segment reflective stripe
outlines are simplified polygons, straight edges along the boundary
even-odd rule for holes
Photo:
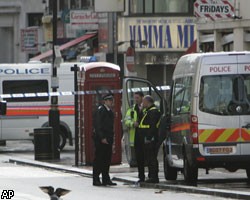
[[[141,121],[139,125],[139,128],[144,129],[148,128],[149,130],[150,126],[151,125],[144,125],[143,122],[147,115],[148,111],[152,110],[156,110],[154,109],[159,110],[155,107],[150,108],[147,112],[146,112]],[[160,118],[156,125],[157,129],[158,128],[160,123]]]
[[[250,130],[243,128],[229,128],[227,129],[200,129],[199,132],[199,142],[202,143],[212,143],[231,142],[249,142],[250,140]]]
[[[157,123],[156,126],[156,128],[159,128],[160,123],[161,119],[162,118],[160,118]]]

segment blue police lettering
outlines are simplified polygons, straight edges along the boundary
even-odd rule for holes
[[[3,190],[1,195],[1,199],[12,199],[10,198],[14,197],[14,190]]]
[[[16,69],[16,74],[27,74],[28,70],[27,72],[27,69]]]
[[[7,69],[3,71],[5,72],[3,73],[8,74],[15,74],[15,70],[13,69]]]
[[[39,74],[39,69],[38,68],[34,68],[29,70],[30,74]]]
[[[41,68],[41,74],[50,74],[50,69],[48,68]]]
[[[22,68],[18,69],[10,68],[8,70],[8,68],[6,69],[0,69],[0,76],[1,74],[6,75],[34,75],[39,74],[44,75],[48,74],[49,76],[50,72],[50,69],[48,68],[26,68],[20,69]]]

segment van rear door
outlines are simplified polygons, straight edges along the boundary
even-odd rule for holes
[[[249,64],[246,63],[250,61],[250,54],[222,54],[211,57],[212,56],[207,56],[202,59],[200,74],[199,102],[197,112],[199,127],[199,151],[204,156],[215,156],[213,155],[224,156],[250,154],[250,150],[247,149],[245,144],[250,142],[248,127],[250,128],[249,109],[249,100],[246,91],[250,91],[250,75],[246,72],[245,68],[248,69]]]
[[[241,154],[244,155],[250,155],[250,150],[249,146],[250,140],[250,54],[245,54],[243,55],[238,55],[238,70],[239,74],[238,81],[238,98],[236,103],[235,101],[236,110],[239,114],[240,121],[240,125],[239,128],[241,132]]]

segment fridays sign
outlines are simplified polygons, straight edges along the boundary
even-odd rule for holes
[[[199,18],[203,18],[202,17],[211,19],[212,20],[227,18],[232,18],[234,15],[234,8],[230,0],[196,0],[194,4],[194,15]]]

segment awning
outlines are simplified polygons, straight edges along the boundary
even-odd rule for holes
[[[95,36],[96,34],[97,33],[92,33],[90,34],[86,34],[80,37],[70,41],[64,44],[59,47],[60,51],[64,50],[68,48],[78,44]],[[52,50],[50,50],[46,52],[32,58],[30,59],[33,60],[41,60],[46,58],[52,56],[53,53]]]
[[[184,55],[192,53],[196,53],[197,51],[197,40],[194,40],[190,47],[188,48],[184,54]]]

